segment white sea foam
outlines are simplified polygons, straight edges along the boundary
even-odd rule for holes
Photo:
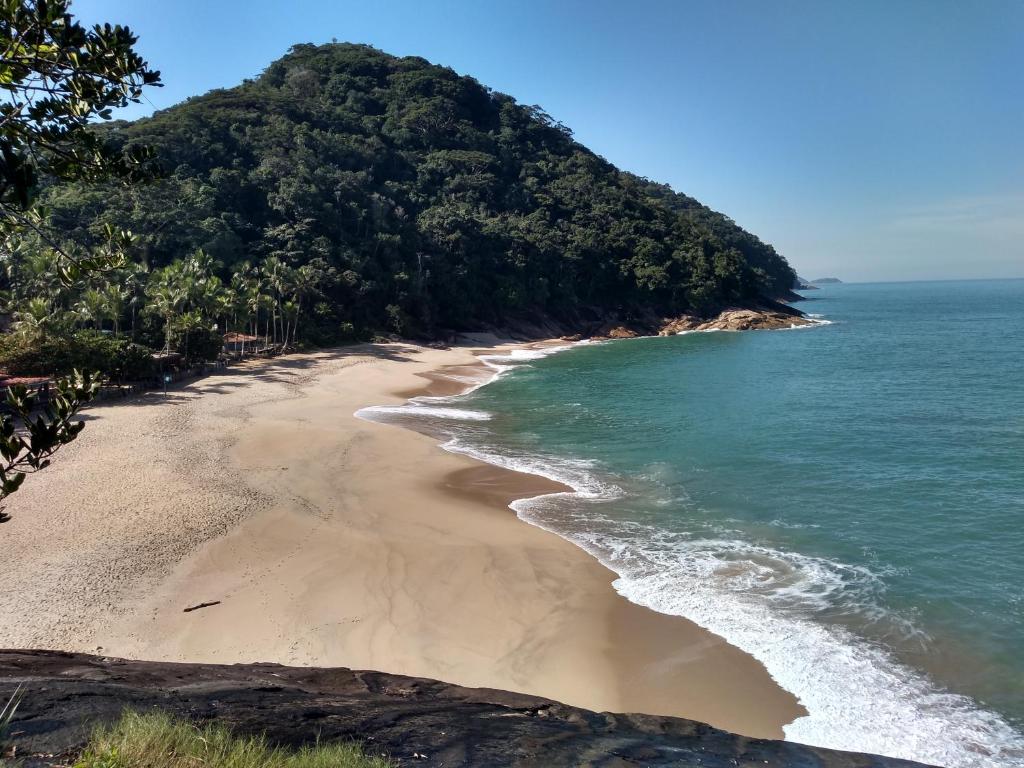
[[[464,382],[468,387],[458,395],[424,396],[413,397],[401,405],[368,406],[357,411],[355,416],[371,421],[390,416],[415,417],[428,417],[461,421],[486,421],[492,418],[491,414],[478,410],[450,407],[449,404],[494,381],[505,373],[519,366],[587,342],[577,342],[571,345],[514,349],[505,354],[485,355],[478,357],[493,373],[491,377],[482,380],[465,376],[450,376],[454,380]]]
[[[881,584],[878,575],[868,569],[771,549],[736,540],[713,540],[666,531],[633,522],[624,524],[589,511],[557,515],[558,524],[551,525],[551,497],[540,497],[512,504],[523,519],[560,534],[583,547],[620,576],[613,585],[627,599],[660,612],[687,617],[760,660],[780,686],[796,695],[809,713],[785,727],[786,739],[830,748],[869,752],[958,768],[1018,768],[1024,765],[1024,738],[999,715],[983,709],[967,697],[946,692],[895,659],[890,652],[857,637],[843,628],[814,620],[814,614],[848,603],[868,608]]]
[[[393,415],[419,417],[428,417],[468,421],[486,421],[492,418],[491,414],[483,411],[448,407],[430,406],[411,401],[405,405],[391,406],[371,406],[358,410],[355,415],[366,420],[379,420],[373,417]]]
[[[809,320],[809,323],[800,325],[794,324],[789,327],[781,330],[804,329],[830,325],[834,324],[834,321],[826,319],[819,315],[807,315],[806,319]]]
[[[721,332],[725,329],[717,328],[710,328],[708,329],[694,329],[682,330],[678,331],[675,335],[688,335],[698,333],[716,333]]]
[[[593,463],[583,460],[493,451],[476,446],[467,445],[457,438],[453,438],[441,445],[445,450],[473,457],[481,461],[513,471],[537,475],[573,488],[572,492],[549,494],[534,499],[549,499],[562,496],[572,496],[589,500],[613,500],[624,495],[622,489],[613,482],[600,479],[593,473]]]
[[[590,343],[589,341],[579,341],[570,344],[530,348],[516,348],[502,354],[480,355],[479,360],[495,371],[495,375],[486,381],[479,384],[474,389],[492,382],[505,373],[521,365],[528,364],[532,361],[544,358],[572,348]]]
[[[812,523],[795,523],[779,519],[773,519],[768,524],[775,527],[786,529],[798,530],[799,529],[816,529],[822,527],[818,524]]]

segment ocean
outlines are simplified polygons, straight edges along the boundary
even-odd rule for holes
[[[423,398],[400,411],[428,421],[448,449],[562,481],[577,490],[515,502],[518,516],[579,544],[619,575],[613,587],[630,600],[658,611],[688,617],[759,659],[782,687],[797,695],[809,713],[785,728],[788,740],[901,757],[957,768],[1024,767],[1024,280],[829,285],[797,306],[820,320],[817,326],[780,331],[719,332],[577,344],[486,359],[497,374],[490,383],[455,398]]]

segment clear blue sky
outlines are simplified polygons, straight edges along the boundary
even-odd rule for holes
[[[294,0],[75,0],[73,10],[85,21],[125,22],[141,36],[139,49],[163,74],[166,87],[148,93],[152,103],[123,116],[138,116],[216,87],[228,87],[256,74],[296,42],[364,42],[398,55],[417,55],[451,67],[525,103],[538,104],[573,129],[577,139],[622,168],[667,183],[725,213],[778,248],[806,278],[834,275],[850,280],[1024,277],[1024,4],[1021,0],[840,2],[734,1],[558,1]]]

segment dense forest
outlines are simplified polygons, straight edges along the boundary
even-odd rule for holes
[[[144,185],[53,183],[42,194],[51,228],[68,241],[68,248],[96,248],[114,227],[134,232],[133,264],[91,274],[73,285],[54,279],[53,254],[44,248],[11,261],[6,279],[16,327],[50,327],[45,342],[58,347],[41,356],[75,358],[75,349],[112,343],[108,337],[124,337],[149,349],[173,348],[186,355],[214,355],[224,329],[245,331],[284,343],[325,344],[387,332],[423,338],[541,315],[571,325],[598,318],[700,313],[788,294],[796,275],[776,250],[696,200],[618,169],[574,140],[570,131],[542,111],[418,57],[398,58],[361,44],[298,45],[255,80],[204,95],[135,122],[111,122],[95,129],[120,152],[152,147],[159,169],[156,180]],[[137,350],[122,350],[128,366],[145,364]],[[5,356],[27,370],[24,351]]]

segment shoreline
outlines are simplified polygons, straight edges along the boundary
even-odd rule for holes
[[[774,682],[758,661],[685,619],[660,614],[630,602],[612,589],[615,574],[578,546],[516,517],[508,502],[565,489],[562,485],[441,450],[434,439],[411,430],[359,419],[352,414],[365,405],[402,404],[411,392],[437,394],[458,376],[481,364],[466,346],[444,351],[390,343],[279,358],[179,387],[167,403],[156,396],[88,411],[90,427],[48,471],[50,484],[27,484],[4,534],[13,533],[15,586],[29,599],[0,603],[0,643],[81,650],[135,658],[220,662],[263,661],[374,669],[535,694],[595,710],[639,711],[698,719],[746,735],[782,738],[782,726],[803,713],[797,701]],[[48,550],[32,557],[33,532],[46,538]],[[56,602],[64,611],[25,622],[26,611],[46,614]],[[212,600],[218,605],[184,614],[183,607]],[[105,443],[110,467],[91,454]],[[483,353],[511,348],[492,339]],[[61,576],[73,562],[79,578]],[[98,584],[81,584],[91,569]],[[100,496],[99,505],[89,502],[89,490]]]
[[[804,715],[785,725],[784,740],[827,748],[869,752],[904,760],[923,760],[949,766],[994,766],[1005,755],[1011,762],[1021,757],[1019,735],[1013,722],[983,702],[934,682],[926,668],[910,664],[885,645],[874,645],[839,625],[838,629],[803,619],[788,620],[755,610],[755,620],[735,623],[720,620],[721,602],[711,607],[667,601],[636,587],[645,577],[609,553],[609,548],[593,545],[580,532],[594,533],[592,527],[574,531],[529,514],[514,503],[535,501],[542,495],[513,500],[512,507],[523,521],[557,534],[592,555],[618,577],[615,589],[632,603],[669,615],[686,617],[763,664],[780,686],[797,696]],[[465,454],[486,462],[497,462],[503,457],[486,445],[479,452],[466,450]],[[786,330],[831,325],[836,321],[809,314],[809,324],[769,330]],[[949,743],[926,741],[947,729],[956,734]],[[830,672],[823,680],[808,671],[819,665]],[[515,462],[513,471],[531,472],[531,462]],[[679,333],[705,333],[721,329],[697,329]],[[581,495],[586,483],[568,491]],[[848,664],[832,665],[835,658],[848,659]],[[791,665],[790,658],[803,659],[802,664]],[[743,609],[741,601],[727,607]],[[780,639],[798,637],[796,644]],[[844,677],[841,672],[857,672]],[[492,401],[496,412],[502,409]]]

